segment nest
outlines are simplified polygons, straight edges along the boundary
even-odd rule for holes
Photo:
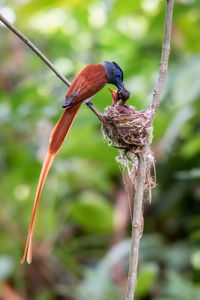
[[[155,109],[152,106],[145,110],[141,111],[137,111],[132,107],[125,106],[121,105],[118,105],[114,107],[107,107],[103,116],[102,121],[102,130],[105,137],[109,142],[109,144],[120,150],[120,156],[117,157],[117,161],[123,166],[123,169],[127,169],[130,178],[133,184],[135,191],[137,187],[136,184],[136,178],[138,170],[138,159],[139,155],[143,155],[145,159],[145,190],[148,191],[149,197],[148,197],[151,202],[151,190],[155,185],[155,178],[151,175],[151,171],[152,167],[155,171],[155,162],[154,157],[151,151],[150,146],[153,137],[152,132],[152,125],[155,113]]]

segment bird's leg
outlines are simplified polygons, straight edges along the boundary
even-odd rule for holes
[[[92,106],[93,106],[93,102],[90,100],[86,103],[89,108]]]

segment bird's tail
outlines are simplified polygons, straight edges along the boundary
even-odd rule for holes
[[[35,198],[31,219],[28,231],[27,237],[23,254],[22,258],[20,262],[22,263],[26,260],[30,264],[32,260],[32,240],[34,228],[36,213],[38,204],[43,187],[47,176],[54,159],[70,129],[77,113],[80,107],[81,103],[80,103],[64,111],[54,129],[51,135],[49,149],[44,160],[39,180]]]

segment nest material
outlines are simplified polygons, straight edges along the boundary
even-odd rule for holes
[[[138,111],[134,110],[133,107],[129,107],[120,105],[113,107],[107,107],[104,115],[102,120],[103,126],[103,131],[106,137],[112,141],[116,145],[123,148],[127,149],[127,151],[134,151],[138,148],[142,148],[149,144],[151,138],[152,124],[155,111],[151,106],[148,110]]]
[[[128,169],[129,176],[133,183],[135,190],[136,188],[136,178],[138,167],[138,157],[140,154],[144,155],[145,160],[146,164],[145,181],[145,190],[147,190],[149,195],[149,201],[151,201],[151,190],[155,185],[155,181],[151,175],[151,171],[152,167],[155,170],[154,158],[150,148],[150,146],[152,139],[152,125],[155,113],[155,109],[152,106],[145,110],[141,111],[137,111],[132,107],[118,105],[114,107],[107,107],[103,116],[102,121],[102,130],[104,135],[108,140],[110,144],[117,148],[121,150],[120,155],[117,159],[122,165]]]

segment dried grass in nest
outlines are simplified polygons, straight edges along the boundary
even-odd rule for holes
[[[127,169],[130,178],[133,184],[135,190],[137,189],[136,182],[136,177],[138,169],[138,159],[139,155],[143,155],[145,159],[146,164],[145,173],[145,189],[148,193],[149,202],[151,199],[151,190],[155,185],[155,179],[151,174],[151,169],[153,168],[155,174],[155,162],[154,157],[151,151],[150,146],[152,139],[152,126],[153,120],[155,113],[155,109],[151,105],[148,109],[141,111],[137,111],[132,107],[118,105],[114,107],[107,107],[103,116],[102,121],[102,130],[105,137],[109,142],[109,144],[119,149],[121,155],[117,157],[117,161],[123,166],[123,169]]]

